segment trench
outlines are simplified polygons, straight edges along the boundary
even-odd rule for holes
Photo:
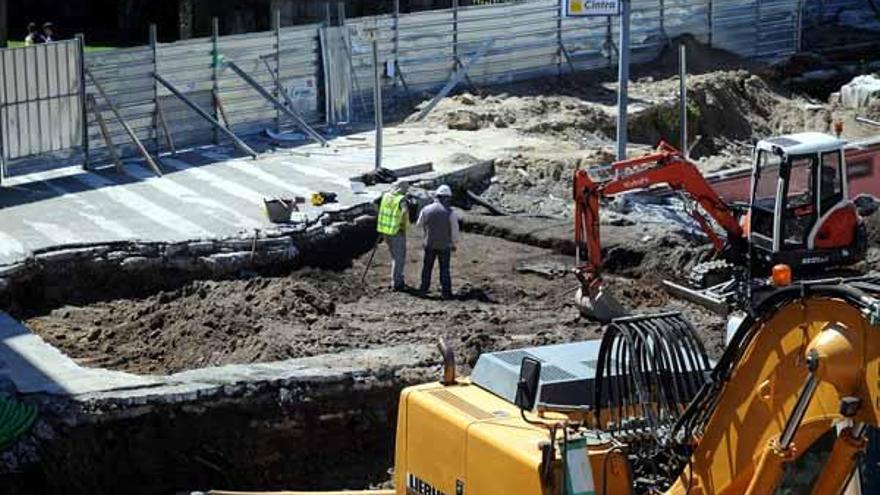
[[[88,410],[81,404],[52,404],[61,411],[55,418],[44,418],[37,429],[50,430],[53,438],[37,451],[41,461],[3,477],[3,493],[30,495],[62,493],[119,493],[142,494],[175,493],[212,489],[251,490],[358,488],[383,483],[389,478],[388,467],[392,465],[396,399],[404,382],[396,377],[379,373],[368,377],[340,377],[298,382],[294,385],[260,384],[228,396],[210,396],[180,403],[116,404],[88,404]]]
[[[158,379],[159,383],[68,398],[44,394],[26,398],[40,406],[41,418],[25,439],[0,462],[1,493],[30,494],[81,493],[186,493],[199,490],[359,489],[390,483],[398,395],[405,386],[435,380],[440,370],[433,346],[439,335],[448,340],[459,358],[459,373],[467,373],[482,352],[597,338],[599,326],[580,318],[571,301],[572,277],[547,277],[519,271],[530,264],[571,264],[568,220],[551,229],[541,220],[530,223],[511,217],[517,228],[466,213],[465,232],[453,269],[458,299],[444,302],[436,292],[426,297],[390,292],[389,255],[384,246],[377,249],[371,270],[366,268],[375,239],[373,217],[360,210],[333,223],[333,228],[299,243],[299,257],[279,261],[271,244],[262,252],[247,251],[248,239],[213,244],[211,254],[201,242],[186,246],[132,245],[79,247],[64,255],[53,253],[19,272],[4,295],[3,306],[82,366],[129,372]],[[660,309],[676,304],[648,278],[611,280],[620,297],[632,307]],[[680,304],[676,307],[706,329],[710,345],[719,346],[720,322],[698,309]],[[608,259],[618,259],[622,272],[637,266],[644,254],[625,250],[625,238]],[[419,275],[418,234],[412,231],[407,277],[412,284]],[[205,262],[218,254],[230,265]],[[119,260],[136,259],[132,267],[121,269]]]

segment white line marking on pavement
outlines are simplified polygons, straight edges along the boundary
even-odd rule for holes
[[[140,195],[131,191],[124,186],[117,184],[95,174],[82,174],[73,177],[91,187],[95,193],[102,194],[143,216],[144,216],[170,230],[187,237],[208,237],[213,236],[211,232]]]
[[[263,227],[264,223],[252,217],[247,216],[215,199],[216,195],[212,197],[210,193],[206,191],[198,192],[175,181],[173,175],[167,175],[160,178],[147,171],[142,167],[127,167],[126,171],[131,175],[139,179],[144,183],[153,187],[165,194],[181,201],[202,207],[212,211],[207,212],[213,219],[235,228],[244,230]],[[166,164],[168,160],[163,158],[162,163]]]
[[[57,185],[47,181],[42,184],[60,196],[68,196],[78,207],[76,213],[92,222],[101,229],[123,239],[134,239],[138,237],[133,231],[123,224],[100,214],[100,208],[90,202],[85,200],[82,194],[78,194],[67,190]]]
[[[47,238],[54,243],[59,245],[76,243],[85,241],[70,230],[57,224],[43,222],[23,220],[23,223],[35,230],[42,236]]]
[[[28,251],[23,244],[22,244],[15,238],[3,232],[0,232],[0,254],[7,256],[10,255],[15,255],[24,254]]]
[[[192,166],[180,160],[165,158],[162,163],[177,170],[181,173],[190,174],[194,177],[207,183],[211,186],[233,196],[235,196],[253,204],[262,205],[265,195],[259,192],[237,184],[205,169],[210,165],[202,166]],[[223,167],[227,164],[232,162],[223,162]]]

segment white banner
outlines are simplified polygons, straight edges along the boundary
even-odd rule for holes
[[[619,15],[620,9],[620,4],[621,0],[560,0],[565,2],[566,6],[566,15],[570,17],[603,16],[614,16]]]

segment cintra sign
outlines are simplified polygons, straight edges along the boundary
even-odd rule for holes
[[[603,16],[611,16],[618,15],[620,11],[620,2],[623,0],[559,0],[565,3],[565,7],[566,15],[570,17]]]

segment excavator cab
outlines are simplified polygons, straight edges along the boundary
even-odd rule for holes
[[[746,223],[753,260],[760,269],[781,263],[797,268],[826,267],[854,262],[864,250],[864,231],[855,206],[849,198],[846,164],[843,153],[844,141],[823,133],[807,132],[771,138],[758,142],[755,148],[750,210]]]

